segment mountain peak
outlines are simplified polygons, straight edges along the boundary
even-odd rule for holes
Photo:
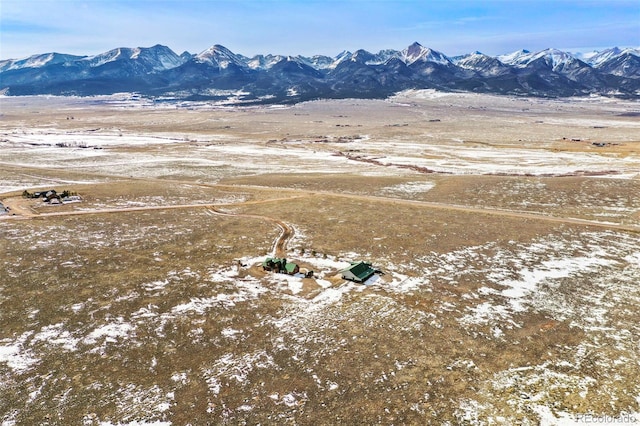
[[[62,54],[53,51],[52,53],[38,54],[30,56],[26,58],[15,60],[6,60],[0,61],[0,72],[28,68],[40,68],[46,66],[66,63],[83,59],[86,56],[81,56]]]
[[[407,65],[410,65],[417,62],[433,62],[445,65],[451,65],[451,61],[443,54],[430,48],[426,48],[415,41],[413,44],[409,46],[401,52],[402,58]]]
[[[222,45],[216,44],[196,55],[194,58],[197,62],[204,63],[222,68],[226,68],[231,64],[242,67],[247,67],[246,63],[238,56]]]
[[[404,56],[408,58],[414,58],[416,59],[424,55],[429,49],[426,48],[417,42],[415,42],[409,46],[405,49],[405,53],[406,52]]]
[[[618,47],[614,47],[612,48],[606,49],[599,52],[596,52],[587,59],[587,62],[594,67],[600,67],[603,63],[613,59],[618,56],[622,55],[626,52],[640,56],[640,51],[633,49],[622,49]]]
[[[531,52],[525,49],[521,49],[516,51],[509,54],[500,55],[496,58],[502,62],[502,63],[515,66],[524,66],[530,60],[531,56]]]

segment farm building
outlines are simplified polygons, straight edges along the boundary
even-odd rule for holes
[[[372,268],[372,265],[362,261],[358,262],[352,262],[351,266],[341,271],[343,280],[344,279],[360,283],[364,282],[369,278],[376,273],[376,270]]]
[[[299,272],[299,266],[292,262],[287,262],[287,258],[273,258],[267,257],[263,262],[263,270],[267,271],[271,271],[279,273],[283,273],[293,275]]]

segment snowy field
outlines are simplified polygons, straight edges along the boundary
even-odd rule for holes
[[[640,424],[640,287],[640,123],[628,114],[640,111],[638,103],[604,99],[542,100],[419,91],[402,93],[387,101],[320,101],[279,108],[225,108],[207,104],[155,104],[136,98],[4,98],[0,134],[0,202],[13,209],[0,216],[0,415],[3,426],[26,424],[140,425],[225,424],[418,424],[523,425]],[[260,264],[286,234],[282,222],[294,233],[286,242],[286,258],[315,273],[310,277],[264,272]],[[23,190],[52,189],[76,191],[83,201],[55,207],[19,196]],[[340,271],[357,260],[366,260],[382,271],[361,284],[343,280]]]
[[[115,128],[112,116],[90,118],[97,125],[109,118],[108,126],[72,129],[65,128],[52,121],[41,127],[20,126],[5,128],[0,143],[3,164],[28,167],[35,157],[45,160],[49,168],[65,168],[84,169],[107,175],[146,177],[158,177],[170,174],[185,174],[191,178],[217,180],[221,169],[227,174],[286,172],[324,173],[329,172],[390,173],[379,168],[390,167],[400,174],[408,166],[446,174],[559,176],[572,174],[610,176],[629,179],[637,178],[640,173],[640,162],[636,150],[640,123],[632,117],[625,117],[615,108],[604,114],[593,107],[596,117],[577,119],[553,104],[547,106],[546,114],[528,107],[516,109],[514,115],[505,113],[500,105],[488,113],[486,106],[476,107],[461,119],[455,116],[457,105],[448,105],[452,112],[436,111],[442,119],[424,119],[434,113],[429,109],[388,102],[382,106],[393,111],[391,118],[411,119],[401,124],[391,122],[385,125],[359,124],[360,118],[337,113],[330,116],[337,124],[330,124],[323,120],[304,120],[294,124],[288,136],[278,138],[273,134],[289,130],[278,120],[285,114],[293,115],[293,119],[308,118],[319,107],[314,104],[255,112],[251,118],[255,127],[233,131],[238,123],[227,117],[232,114],[226,110],[201,110],[200,114],[215,113],[222,118],[209,119],[217,133],[206,127],[199,131],[200,117],[185,132],[171,133],[171,117],[162,132]],[[478,102],[474,95],[444,95],[439,100]],[[22,175],[19,181],[3,180],[2,189],[7,191],[26,184]],[[325,127],[321,135],[297,134],[292,131],[312,130],[308,128]],[[358,124],[341,124],[345,120],[355,120]],[[498,123],[497,128],[491,127],[491,117]],[[580,109],[570,112],[586,114],[578,102]],[[639,105],[622,103],[632,110]],[[158,126],[159,117],[153,117],[153,126]],[[376,127],[375,137],[366,133]],[[365,105],[364,109],[375,109],[377,105]],[[596,147],[593,143],[606,143],[605,147]],[[160,108],[156,113],[171,115]],[[74,117],[73,126],[83,119]],[[252,112],[243,111],[237,119]],[[310,112],[296,112],[299,107]],[[350,105],[339,105],[340,111]],[[149,109],[141,106],[143,113]],[[34,186],[43,182],[33,181]]]

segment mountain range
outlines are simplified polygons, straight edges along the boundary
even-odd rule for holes
[[[215,45],[198,54],[183,53],[179,55],[166,46],[158,45],[146,48],[119,48],[94,56],[79,56],[56,53],[39,54],[24,59],[0,61],[0,93],[7,95],[64,95],[87,96],[131,92],[161,100],[209,100],[235,104],[289,103],[322,98],[382,98],[406,89],[436,89],[444,91],[487,93],[524,96],[555,97],[598,95],[640,99],[640,49],[615,47],[586,55],[573,54],[555,49],[546,49],[538,52],[520,51],[495,57],[476,52],[461,56],[451,57],[415,42],[403,50],[382,50],[375,54],[361,49],[354,52],[345,51],[335,56],[305,56],[259,55],[250,58],[233,52],[221,45]]]

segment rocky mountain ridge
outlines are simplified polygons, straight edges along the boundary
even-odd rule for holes
[[[320,98],[382,98],[405,89],[429,89],[525,96],[556,97],[598,95],[640,99],[640,49],[621,49],[616,47],[587,55],[575,55],[555,49],[547,49],[537,52],[521,51],[494,57],[477,52],[453,58],[416,42],[401,51],[387,49],[374,54],[365,50],[345,51],[334,57],[318,55],[312,57],[273,55],[257,55],[250,58],[233,52],[221,45],[215,45],[198,54],[183,53],[179,55],[166,46],[158,45],[147,48],[118,48],[95,56],[81,56],[50,53],[35,55],[25,59],[0,61],[0,89],[4,95],[36,95],[41,94],[86,96],[130,92],[161,99],[210,100],[231,103],[288,103]]]

